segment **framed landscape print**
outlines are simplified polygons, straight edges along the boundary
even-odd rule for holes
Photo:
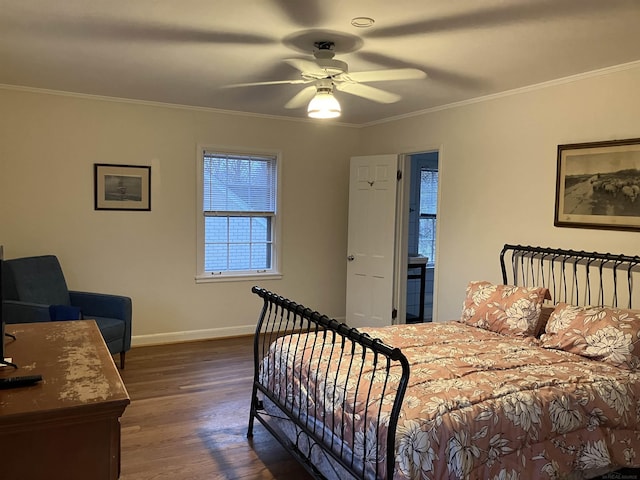
[[[94,164],[94,210],[136,210],[149,211],[151,207],[150,199],[151,187],[151,166],[118,165],[114,164]]]
[[[640,138],[635,139],[617,140],[577,144],[559,145],[557,155],[557,173],[555,215],[554,226],[569,227],[626,230],[640,230]]]

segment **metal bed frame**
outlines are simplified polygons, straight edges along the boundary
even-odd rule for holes
[[[410,373],[408,361],[401,351],[346,325],[276,294],[258,287],[253,287],[252,291],[264,300],[254,338],[254,375],[247,437],[253,437],[254,420],[258,420],[305,468],[316,479],[328,478],[315,464],[319,454],[332,465],[330,473],[341,480],[350,476],[355,479],[393,479],[396,461],[395,454],[396,429]],[[324,336],[324,346],[311,351],[311,356],[329,355],[332,362],[340,362],[345,351],[350,359],[355,352],[365,358],[373,359],[376,375],[384,375],[384,399],[394,403],[388,420],[388,434],[384,443],[374,434],[375,446],[369,450],[375,453],[376,472],[372,473],[345,445],[349,440],[344,431],[327,435],[325,430],[300,412],[287,396],[304,395],[302,383],[292,392],[273,391],[268,386],[268,372],[276,369],[263,365],[271,344],[279,338],[292,333],[308,333]],[[524,286],[543,286],[549,289],[554,304],[562,302],[580,305],[604,305],[625,308],[632,307],[634,279],[640,274],[640,257],[506,244],[500,253],[500,265],[504,284]],[[357,389],[366,390],[369,382],[362,377],[362,369],[349,362],[347,373],[349,384]],[[295,435],[285,433],[272,421],[274,417],[265,411],[264,402],[270,402],[277,407],[280,419],[288,422],[294,427]],[[378,405],[368,392],[366,405],[370,400],[379,410],[366,413],[374,420],[376,433],[384,420],[379,418],[380,401]],[[390,371],[398,372],[398,367],[402,373],[398,383],[390,382]],[[305,340],[296,342],[291,349],[308,348]],[[343,423],[343,418],[331,418],[331,425]],[[293,385],[302,378],[297,377],[286,383]],[[386,452],[386,459],[378,469]]]
[[[634,297],[637,305],[639,300],[633,290],[634,283],[640,273],[640,257],[613,254],[505,244],[500,254],[500,260],[503,283],[522,286],[541,286],[549,289],[553,304],[564,303],[579,305],[606,306],[632,309]]]
[[[385,445],[379,445],[380,439],[377,433],[385,420],[379,415],[382,402],[376,402],[369,388],[370,382],[362,376],[362,368],[351,361],[344,361],[350,387],[366,392],[366,405],[377,403],[377,411],[371,413],[375,436],[364,444],[376,445],[369,450],[374,452],[376,469],[380,465],[382,452],[394,452],[396,427],[409,376],[409,363],[402,352],[349,326],[261,288],[253,287],[252,292],[264,299],[254,341],[254,354],[255,368],[248,434],[252,438],[255,418],[297,459],[314,478],[325,478],[311,460],[312,454],[322,454],[331,462],[335,462],[355,479],[369,478],[365,464],[361,464],[353,452],[344,448],[348,433],[335,428],[330,436],[307,416],[301,414],[290,399],[291,395],[303,397],[301,383],[299,390],[291,392],[272,392],[262,380],[260,374],[260,365],[273,341],[285,334],[294,332],[321,335],[331,346],[311,350],[311,356],[316,358],[322,355],[329,355],[332,361],[340,362],[345,351],[373,362],[375,376],[384,375],[383,399],[393,402]],[[297,435],[293,441],[270,422],[262,401],[258,396],[258,391],[274,404],[296,427]],[[375,478],[392,478],[395,465],[395,455],[387,455],[385,471],[375,471]],[[394,366],[401,366],[401,376],[396,388],[390,389],[390,372]],[[347,414],[343,408],[340,418],[331,418],[332,425],[344,425]],[[293,349],[307,348],[306,340],[302,344],[296,342]],[[287,383],[293,385],[295,379],[291,378]]]

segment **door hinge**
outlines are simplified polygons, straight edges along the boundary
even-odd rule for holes
[[[398,312],[396,308],[393,308],[392,311],[392,320],[395,320],[397,318]]]
[[[397,172],[397,179],[398,181],[402,179],[402,172],[403,171],[399,170]]]

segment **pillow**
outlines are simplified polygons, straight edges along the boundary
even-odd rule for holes
[[[489,330],[506,335],[515,336],[535,336],[539,331],[539,320],[543,301],[550,298],[548,289],[541,287],[522,287],[506,285],[495,285],[487,281],[473,281],[468,284],[462,314],[461,321],[466,324]]]
[[[67,305],[49,305],[49,312],[50,320],[54,321],[77,320],[82,319],[82,313],[80,308],[78,307]]]
[[[541,337],[541,347],[562,350],[609,363],[622,368],[633,369],[640,367],[640,311],[605,307],[583,307],[559,303],[549,319],[544,333]]]

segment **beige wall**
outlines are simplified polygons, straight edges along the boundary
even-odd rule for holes
[[[344,316],[344,291],[349,157],[355,153],[360,131],[353,128],[220,113],[6,89],[0,89],[0,234],[6,258],[52,253],[60,258],[70,288],[130,295],[134,306],[134,343],[148,343],[253,332],[260,306],[259,299],[250,293],[250,287],[256,283],[334,316]],[[196,284],[196,146],[200,144],[280,150],[282,157],[282,280]],[[95,211],[93,207],[93,163],[114,163],[152,166],[152,212]]]
[[[436,319],[458,318],[465,286],[470,279],[499,280],[498,253],[505,242],[634,254],[640,254],[640,233],[553,227],[557,144],[639,137],[640,66],[538,88],[361,129],[284,120],[13,90],[0,90],[0,244],[4,244],[6,258],[55,252],[60,258],[71,288],[127,294],[134,302],[134,344],[250,333],[261,304],[249,291],[253,281],[195,284],[196,148],[198,144],[274,149],[282,151],[283,280],[260,281],[264,286],[337,318],[344,315],[345,266],[349,156],[356,154],[404,153],[441,148],[441,177],[436,288]],[[152,165],[152,212],[93,211],[93,163]]]
[[[569,82],[534,89],[367,128],[363,132],[361,154],[416,151],[440,147],[440,195],[438,229],[438,267],[436,273],[436,319],[443,320],[459,317],[466,284],[470,280],[500,281],[498,253],[505,242],[640,255],[640,233],[553,227],[554,216],[557,144],[640,137],[640,65],[603,74],[588,76]]]

